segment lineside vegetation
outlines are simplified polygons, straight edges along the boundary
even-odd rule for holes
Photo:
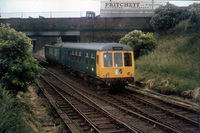
[[[42,70],[38,65],[36,61],[31,54],[31,40],[21,32],[18,32],[12,28],[7,24],[1,24],[0,27],[0,133],[13,133],[11,132],[19,133],[23,133],[28,132],[33,133],[35,132],[30,125],[38,126],[37,125],[36,119],[33,113],[30,105],[22,101],[17,97],[21,98],[20,94],[24,94],[22,91],[26,92],[28,87],[32,84],[36,83],[38,79],[38,72],[41,72]]]
[[[200,4],[193,4],[192,8],[187,11],[187,16],[181,21],[170,27],[162,28],[162,30],[155,29],[154,36],[157,42],[157,47],[151,52],[138,58],[135,63],[136,67],[136,80],[139,81],[144,82],[149,88],[165,94],[169,94],[184,97],[190,98],[197,102],[200,102],[200,98],[199,94],[200,90],[200,56]],[[151,18],[154,19],[154,17]]]
[[[38,78],[39,78],[38,73],[39,72],[43,70],[38,66],[38,65],[35,59],[32,57],[31,52],[32,45],[31,44],[31,40],[27,36],[20,32],[18,32],[7,24],[1,24],[0,27],[0,77],[2,84],[2,86],[9,90],[11,90],[16,93],[19,91],[26,91],[27,87],[31,85],[32,83],[36,83]]]

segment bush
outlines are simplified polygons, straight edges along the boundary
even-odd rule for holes
[[[39,76],[38,77],[38,72],[42,70],[38,65],[36,61],[32,56],[30,51],[32,46],[31,43],[31,39],[30,39],[22,33],[17,31],[12,28],[10,28],[8,24],[1,24],[0,27],[0,79],[2,80],[3,86],[7,89],[8,89],[12,90],[16,92],[22,90],[26,90],[29,85],[36,82]]]
[[[135,30],[131,32],[130,32],[124,37],[120,39],[120,43],[130,46],[132,48],[133,48],[135,58],[139,57],[140,56],[148,53],[148,52],[153,50],[156,46],[156,41],[153,35],[153,33],[148,33],[146,34],[141,31]]]
[[[174,26],[180,22],[185,19],[187,19],[188,15],[186,11],[182,10],[178,7],[172,4],[168,4],[170,3],[166,4],[168,5],[162,6],[156,9],[154,15],[151,20],[150,22],[152,26],[155,29],[153,30],[160,31],[165,31],[169,29],[174,27]]]

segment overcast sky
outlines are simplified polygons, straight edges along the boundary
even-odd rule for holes
[[[99,1],[95,1],[79,0],[80,1],[74,0],[0,0],[0,6],[1,12],[41,12],[60,11],[85,11],[87,10],[98,11],[100,7]]]
[[[0,10],[1,14],[3,12],[44,12],[63,11],[99,11],[100,9],[100,1],[98,0],[0,0]],[[188,0],[188,1],[183,0],[181,1],[171,2],[179,6],[185,6],[195,2],[195,1]],[[155,2],[158,1],[166,1],[164,0],[154,0]],[[153,1],[151,0],[141,0],[144,1]],[[120,0],[123,1],[131,1],[129,0]],[[140,0],[131,0],[134,1],[142,1]],[[110,1],[108,0],[103,0],[106,1]],[[114,1],[118,1],[116,0],[111,0]],[[196,0],[197,3],[198,0]]]

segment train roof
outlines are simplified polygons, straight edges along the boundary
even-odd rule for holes
[[[56,47],[68,48],[79,49],[89,50],[102,51],[111,51],[115,50],[126,51],[132,51],[132,47],[131,49],[129,46],[118,43],[58,43],[54,45],[49,45],[47,46]]]

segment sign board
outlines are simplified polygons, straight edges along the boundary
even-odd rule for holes
[[[101,1],[101,10],[152,10],[152,1],[148,0],[150,1]],[[166,5],[168,3],[165,1],[157,1],[155,2],[154,0],[153,5],[154,9],[155,9],[162,5]]]

